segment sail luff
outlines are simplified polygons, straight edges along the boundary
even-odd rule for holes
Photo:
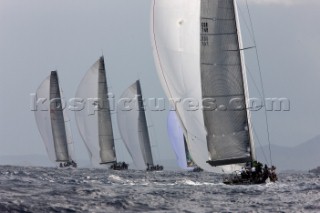
[[[63,108],[61,98],[58,76],[56,71],[52,71],[51,73],[50,80],[50,113],[52,132],[55,150],[56,158],[56,162],[70,161],[68,152],[67,141],[67,137],[64,118],[63,113]]]
[[[113,132],[111,116],[110,110],[110,106],[108,98],[108,91],[106,77],[105,66],[103,57],[101,57],[99,61],[98,87],[98,103],[99,107],[98,112],[98,123],[99,131],[98,129],[100,152],[101,164],[111,163],[116,162],[116,157]]]

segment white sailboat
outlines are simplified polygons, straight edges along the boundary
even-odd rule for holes
[[[133,84],[125,90],[120,99],[119,103],[117,107],[117,114],[118,124],[121,136],[133,160],[135,167],[140,170],[161,170],[164,168],[158,165],[154,165],[154,160],[152,154],[150,141],[147,124],[140,85],[140,81],[138,80]]]
[[[59,81],[57,71],[52,71],[50,75],[44,80],[37,90],[36,95],[36,100],[41,102],[38,103],[43,103],[43,105],[38,107],[34,112],[37,125],[41,136],[46,148],[49,158],[52,162],[57,163],[62,167],[72,166],[75,167],[77,166],[74,160],[74,153],[73,142],[70,125],[70,121],[67,115],[66,108],[64,108],[61,100],[62,96],[61,90],[59,86]]]
[[[213,172],[232,172],[240,169],[245,163],[255,161],[255,152],[254,143],[251,131],[250,113],[246,105],[246,98],[249,97],[247,86],[246,72],[238,13],[235,0],[154,0],[152,7],[151,35],[154,53],[154,58],[159,78],[169,99],[180,100],[173,103],[188,143],[189,150],[195,163],[205,170]],[[190,99],[198,103],[198,110],[186,108],[185,100]]]
[[[76,121],[78,129],[86,146],[90,156],[91,162],[93,166],[98,166],[102,164],[109,164],[111,169],[127,169],[128,165],[123,162],[117,162],[115,146],[114,141],[112,119],[111,121],[110,104],[108,98],[108,89],[105,69],[104,58],[100,56],[100,59],[89,69],[79,85],[76,94],[76,98],[79,98],[85,104],[85,108],[77,110],[75,112]]]
[[[167,128],[169,139],[170,142],[174,151],[178,165],[181,169],[190,171],[194,169],[196,165],[194,163],[189,152],[185,138],[183,134],[183,131],[180,126],[178,118],[175,112],[174,111],[170,111],[168,117],[167,124]]]

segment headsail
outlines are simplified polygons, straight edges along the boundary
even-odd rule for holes
[[[85,106],[75,111],[76,120],[79,131],[85,143],[91,159],[92,164],[96,166],[103,164],[112,163],[116,162],[116,156],[115,149],[109,102],[108,97],[108,92],[105,69],[104,60],[102,56],[87,72],[78,87],[76,95],[77,100]]]
[[[119,103],[117,107],[117,116],[120,133],[125,144],[133,160],[133,162],[138,169],[146,169],[146,164],[153,165],[153,161],[148,130],[143,103],[141,91],[140,83],[141,82],[137,81],[129,87],[122,95],[120,99]]]
[[[39,105],[35,111],[35,115],[36,121],[38,128],[46,147],[48,153],[49,159],[53,162],[70,162],[75,159],[73,159],[73,143],[71,134],[68,130],[67,122],[66,117],[67,113],[65,108],[63,109],[59,84],[58,76],[56,71],[52,71],[50,76],[47,77],[42,83],[37,90],[36,95],[37,102]]]
[[[231,138],[226,144],[231,145],[235,144],[232,153],[241,153],[236,157],[249,159],[250,150],[247,132],[248,125],[243,114],[246,109],[238,111],[223,111],[224,108],[217,108],[217,111],[206,111],[206,107],[215,108],[219,104],[223,104],[229,107],[229,103],[225,103],[226,99],[220,96],[232,95],[231,98],[243,97],[243,83],[238,82],[237,76],[242,81],[242,74],[237,73],[238,69],[232,66],[240,63],[235,56],[240,53],[239,47],[232,43],[232,35],[229,36],[230,26],[235,26],[233,0],[164,0],[158,1],[154,0],[152,10],[151,34],[154,51],[154,57],[160,81],[168,97],[175,100],[173,105],[177,111],[180,122],[186,136],[192,157],[196,164],[208,171],[218,172],[223,171],[231,171],[239,166],[234,166],[212,167],[205,162],[209,160],[224,160],[233,154],[227,152],[217,153],[224,148],[224,144],[213,145],[213,137]],[[232,19],[224,21],[228,24],[225,26],[219,23],[219,18]],[[226,126],[225,132],[218,126],[212,127],[220,122]],[[226,51],[217,56],[214,47]],[[242,85],[242,92],[236,92],[239,85]],[[219,44],[220,40],[226,43],[231,42],[230,44]],[[224,72],[225,66],[232,71]],[[193,107],[186,108],[188,101]],[[230,53],[230,59],[223,57],[229,55],[225,53]],[[221,113],[230,114],[224,118]],[[238,120],[232,121],[234,114]],[[220,162],[215,165],[230,164]],[[212,101],[202,98],[214,98]],[[227,88],[226,84],[230,84],[231,88]],[[219,73],[216,69],[223,68]],[[220,17],[221,13],[225,17]],[[217,9],[221,7],[222,11]],[[216,56],[219,58],[211,58]]]
[[[179,121],[175,112],[174,111],[170,111],[168,116],[167,127],[170,141],[176,156],[176,157],[179,167],[186,170],[191,169],[195,166],[188,149],[185,137],[184,138],[183,132],[180,126]]]

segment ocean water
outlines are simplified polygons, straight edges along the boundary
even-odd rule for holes
[[[310,174],[293,174],[279,173],[280,182],[261,185],[239,186],[230,186],[222,184],[223,176],[205,172],[200,173],[167,171],[157,172],[136,171],[132,170],[124,171],[112,171],[100,169],[67,169],[0,166],[0,212],[320,212],[320,175]]]

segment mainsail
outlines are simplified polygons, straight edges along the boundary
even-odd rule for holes
[[[240,30],[237,20],[235,4],[234,0],[164,0],[158,1],[154,0],[152,11],[152,41],[154,48],[154,56],[160,80],[167,95],[170,99],[179,99],[183,101],[175,101],[173,106],[177,109],[177,113],[187,139],[191,154],[196,164],[208,171],[232,171],[234,166],[223,166],[224,165],[232,165],[252,160],[253,142],[250,138],[250,129],[245,99],[246,95],[243,66],[238,34]],[[185,100],[191,100],[197,108],[186,108]],[[222,166],[224,167],[212,167],[208,165],[207,161],[213,166]]]
[[[108,89],[107,85],[104,59],[102,56],[87,72],[80,84],[77,91],[76,96],[78,103],[81,103],[83,107],[81,107],[75,111],[75,115],[78,129],[86,146],[90,156],[92,164],[97,167],[100,164],[116,163],[116,157],[112,124],[111,119],[110,106],[108,96]]]
[[[154,165],[152,155],[149,136],[146,118],[143,103],[141,91],[140,83],[141,82],[137,81],[126,89],[120,98],[119,103],[117,107],[117,116],[120,134],[133,160],[134,165],[139,169],[144,170],[147,164],[150,166]]]
[[[70,127],[69,120],[67,116],[66,110],[63,106],[61,98],[61,92],[60,90],[58,76],[56,71],[52,71],[50,76],[47,77],[42,83],[37,90],[36,95],[37,104],[39,105],[35,111],[35,117],[38,128],[47,150],[49,158],[52,162],[71,162],[73,159],[73,142]]]
[[[180,168],[187,170],[192,170],[195,166],[188,149],[185,137],[184,138],[183,132],[180,126],[179,121],[175,112],[174,111],[170,111],[168,117],[167,123],[167,127],[169,138],[170,141],[176,156],[177,162]]]

